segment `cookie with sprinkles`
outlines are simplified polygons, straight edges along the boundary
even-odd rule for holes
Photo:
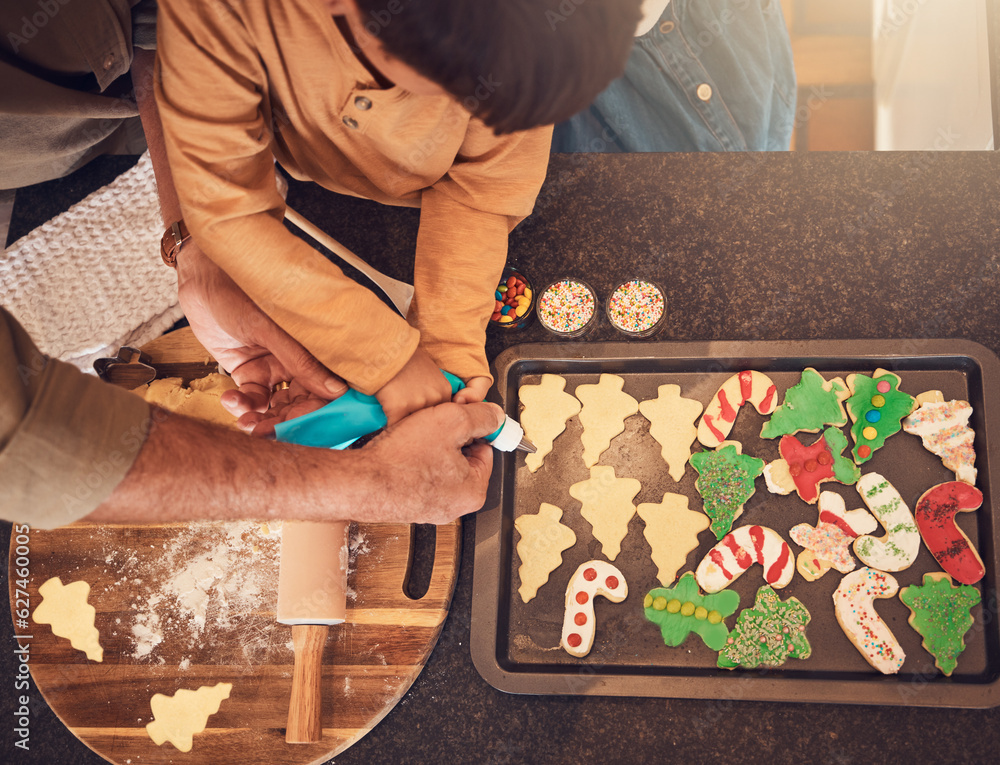
[[[744,505],[755,492],[754,480],[763,472],[765,461],[742,453],[742,443],[734,441],[724,441],[714,450],[693,454],[689,460],[699,475],[694,485],[703,500],[705,513],[713,520],[710,527],[719,541],[731,530],[734,521],[742,514]]]
[[[727,589],[715,594],[701,595],[693,573],[687,571],[673,588],[655,588],[646,594],[643,605],[646,618],[660,628],[662,638],[666,646],[675,647],[681,645],[691,632],[698,634],[710,649],[717,651],[725,646],[729,631],[724,620],[739,608],[739,593]]]
[[[975,433],[967,424],[974,410],[968,402],[959,400],[945,401],[940,391],[929,391],[917,397],[918,408],[902,421],[903,431],[921,437],[924,448],[940,457],[945,467],[954,472],[958,480],[974,485],[976,480],[974,441]]]
[[[833,596],[835,612],[839,624],[851,642],[871,666],[884,674],[896,674],[905,660],[905,653],[895,636],[873,607],[873,600],[892,598],[898,590],[898,583],[892,575],[869,568],[861,568],[844,576]]]
[[[856,568],[856,562],[850,552],[850,545],[858,536],[875,530],[878,525],[876,519],[863,508],[847,511],[845,501],[840,495],[830,491],[825,491],[820,494],[818,501],[819,518],[816,527],[803,523],[792,527],[788,533],[792,541],[804,548],[796,560],[797,570],[807,581],[813,581],[821,577],[832,567],[843,573],[848,573]]]
[[[915,398],[899,390],[900,376],[879,367],[871,378],[860,373],[847,376],[847,382],[851,395],[846,404],[849,415],[852,421],[851,434],[855,444],[852,453],[855,463],[860,465],[868,461],[876,450],[882,447],[888,437],[900,431],[902,420],[913,411],[916,404]]]
[[[965,649],[964,637],[974,622],[970,610],[982,600],[977,588],[967,585],[955,586],[945,572],[923,574],[923,584],[904,587],[899,594],[900,600],[912,611],[908,622],[923,638],[923,647],[934,656],[936,665],[946,676],[950,676],[956,668],[959,656]]]
[[[739,667],[750,669],[762,666],[769,667],[782,666],[789,658],[806,659],[811,655],[811,647],[806,637],[805,631],[811,617],[806,607],[793,596],[782,602],[771,586],[765,585],[758,590],[753,607],[742,610],[719,655],[717,667],[729,669]]]

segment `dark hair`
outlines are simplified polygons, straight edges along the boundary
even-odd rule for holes
[[[640,18],[641,0],[354,0],[364,18],[366,32],[380,38],[386,52],[438,84],[499,134],[560,122],[588,107],[596,95],[623,72]]]

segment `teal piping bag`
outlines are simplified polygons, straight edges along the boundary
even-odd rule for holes
[[[375,396],[363,394],[351,388],[346,393],[314,412],[275,425],[275,433],[278,441],[323,448],[344,449],[362,437],[385,427],[388,420]],[[518,449],[534,453],[535,447],[524,438],[524,432],[518,422],[507,416],[503,424],[493,433],[484,438],[500,451],[512,451]],[[451,386],[453,395],[464,387],[464,382],[454,374],[441,370]]]

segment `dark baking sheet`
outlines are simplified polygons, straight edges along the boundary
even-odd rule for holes
[[[876,601],[876,608],[905,648],[906,660],[899,675],[885,676],[872,669],[843,633],[834,616],[832,596],[842,576],[834,569],[814,583],[797,574],[779,597],[797,596],[812,613],[808,631],[813,656],[770,670],[718,670],[717,655],[692,634],[679,648],[665,647],[656,626],[645,619],[641,603],[646,592],[659,585],[640,517],[634,516],[616,561],[629,585],[629,597],[619,605],[596,599],[597,635],[590,655],[577,660],[558,648],[567,581],[580,563],[603,555],[568,488],[590,476],[583,463],[579,419],[573,416],[538,473],[530,474],[520,453],[500,455],[498,503],[477,516],[472,633],[472,658],[483,677],[497,689],[514,693],[646,696],[976,707],[1000,704],[1000,631],[997,619],[998,525],[993,513],[992,491],[1000,477],[989,446],[1000,442],[1000,362],[990,350],[970,341],[917,339],[890,341],[527,344],[510,348],[497,357],[495,375],[506,413],[519,416],[518,386],[538,382],[543,372],[564,375],[570,394],[581,383],[594,383],[605,372],[623,376],[625,391],[640,401],[656,397],[659,384],[679,383],[682,396],[707,404],[727,377],[746,368],[768,373],[782,395],[809,365],[828,378],[885,368],[902,376],[901,389],[913,395],[932,389],[972,403],[978,478],[985,502],[977,512],[960,514],[959,523],[982,555],[987,571],[979,586],[983,602],[971,611],[976,621],[966,636],[966,648],[951,678],[941,675],[908,622],[909,611],[898,598]],[[562,521],[577,533],[577,544],[563,554],[563,563],[527,605],[520,601],[514,518],[536,511],[543,500],[564,510]],[[643,484],[635,503],[660,502],[666,490],[688,496],[690,509],[703,508],[690,464],[680,484],[670,478],[646,419],[637,413],[598,462]],[[897,488],[911,509],[924,490],[955,477],[915,437],[900,431],[861,470],[881,473]],[[736,525],[757,524],[773,527],[799,552],[787,532],[796,523],[817,524],[817,509],[796,497],[769,494],[762,476]],[[777,442],[758,438],[764,418],[748,405],[741,410],[729,439],[741,441],[745,452],[769,461],[778,458]],[[941,570],[925,546],[911,568],[894,574],[901,587],[921,583],[924,572]],[[757,565],[729,586],[741,595],[740,608],[749,607],[763,580]],[[681,572],[692,570],[717,541],[706,529]],[[830,482],[820,488],[840,493],[849,509],[865,506],[854,487]],[[798,434],[805,444],[818,436]]]

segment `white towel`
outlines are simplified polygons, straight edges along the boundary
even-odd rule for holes
[[[0,258],[0,302],[18,319],[42,351],[91,372],[94,359],[115,354],[121,345],[139,346],[159,336],[183,315],[178,302],[176,273],[164,265],[158,251],[163,227],[149,153],[142,156],[137,165],[110,183],[12,244]]]

